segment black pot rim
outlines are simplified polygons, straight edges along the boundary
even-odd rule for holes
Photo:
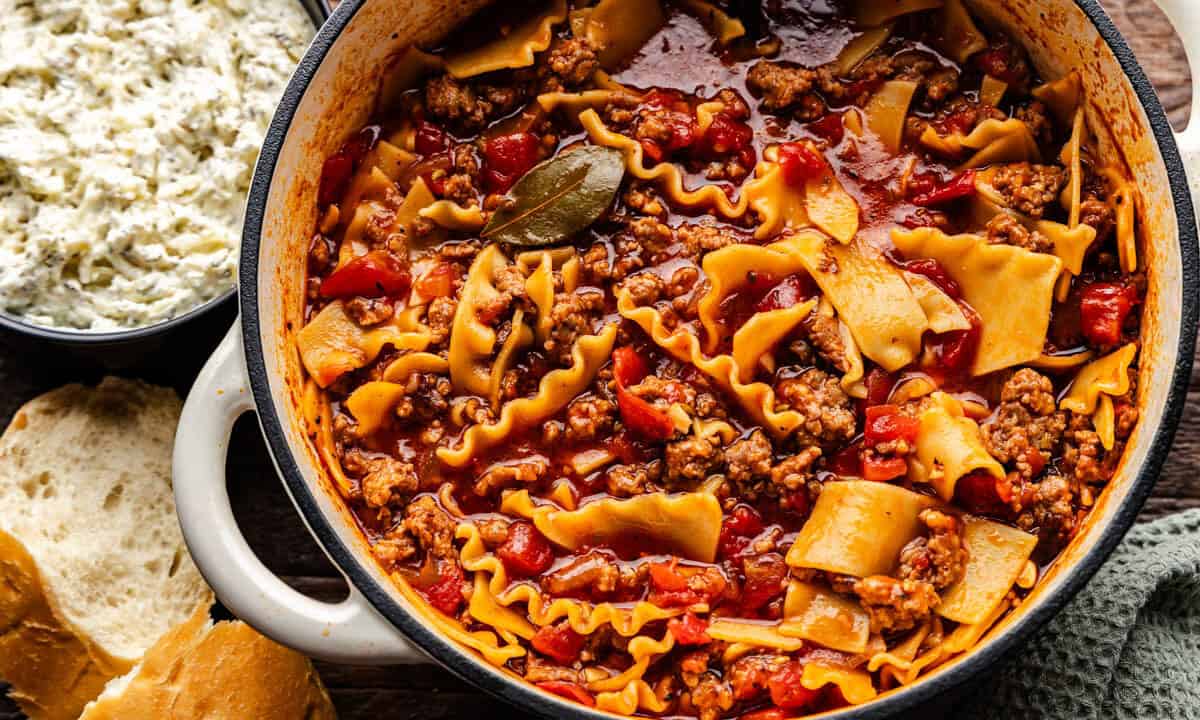
[[[256,280],[264,211],[280,150],[308,84],[345,27],[367,0],[343,0],[318,34],[284,94],[266,138],[250,193],[243,236],[239,289],[243,340],[248,374],[263,433],[280,474],[300,512],[326,552],[377,611],[440,664],[458,676],[501,699],[544,718],[609,719],[613,715],[562,700],[499,673],[469,650],[460,647],[394,601],[363,567],[368,560],[342,542],[330,521],[321,513],[313,489],[307,485],[291,452],[274,401],[285,393],[272,393],[260,336],[260,322]],[[1092,577],[1130,528],[1152,489],[1171,446],[1182,411],[1191,372],[1200,302],[1200,255],[1193,205],[1183,164],[1163,107],[1124,39],[1096,0],[1074,0],[1095,26],[1119,62],[1144,108],[1167,171],[1177,218],[1182,267],[1181,329],[1176,342],[1177,356],[1163,418],[1128,494],[1095,544],[1062,577],[1059,587],[1034,609],[982,649],[974,651],[952,666],[906,689],[862,705],[832,712],[824,716],[841,720],[881,720],[949,691],[982,672],[1043,627]]]

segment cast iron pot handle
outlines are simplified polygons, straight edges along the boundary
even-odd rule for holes
[[[239,328],[236,324],[222,341],[197,378],[186,401],[176,437],[173,461],[174,489],[177,511],[183,533],[194,561],[223,604],[237,616],[276,641],[319,659],[348,664],[393,664],[430,662],[392,625],[379,615],[351,583],[349,596],[337,605],[316,601],[290,588],[263,565],[248,545],[235,521],[226,487],[225,463],[232,426],[239,416],[255,409],[247,380]]]
[[[1155,0],[1176,30],[1184,48],[1192,77],[1192,97],[1189,121],[1186,129],[1176,135],[1193,200],[1200,203],[1200,3],[1196,0]]]

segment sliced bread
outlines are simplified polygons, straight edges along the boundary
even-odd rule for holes
[[[324,687],[308,658],[269,640],[241,622],[224,622],[212,625],[206,612],[198,611],[189,620],[168,633],[147,652],[140,665],[126,675],[110,682],[101,696],[87,706],[79,720],[307,720],[336,720],[336,713]]]
[[[128,671],[163,634],[212,602],[211,593],[188,556],[176,519],[170,481],[172,448],[182,404],[173,390],[108,377],[95,388],[72,384],[36,398],[19,410],[0,440],[0,583],[0,676],[12,684],[11,694],[34,720],[74,720],[87,702],[99,693],[107,680]]]

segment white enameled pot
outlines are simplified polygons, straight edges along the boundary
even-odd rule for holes
[[[548,695],[512,678],[442,636],[409,605],[375,563],[363,536],[325,475],[298,409],[303,376],[294,342],[302,317],[306,247],[316,221],[315,194],[323,160],[368,119],[387,58],[410,44],[435,42],[486,2],[438,0],[343,0],[302,60],[275,115],[256,170],[245,221],[239,292],[241,316],[198,378],[185,405],[174,456],[176,502],[183,531],[198,566],[226,607],[268,636],[320,659],[365,664],[435,662],[506,700],[543,717],[603,717],[608,715]],[[1104,155],[1124,157],[1139,191],[1143,257],[1150,281],[1144,320],[1140,376],[1141,419],[1121,466],[1076,539],[1020,608],[1001,621],[972,652],[944,665],[912,685],[884,694],[872,703],[831,713],[831,718],[884,718],[954,687],[985,668],[1037,630],[1077,592],[1118,543],[1148,496],[1168,451],[1184,400],[1192,363],[1200,285],[1196,229],[1191,192],[1200,188],[1200,83],[1194,93],[1192,122],[1185,133],[1174,137],[1152,89],[1123,39],[1095,0],[967,0],[977,13],[1026,42],[1042,76],[1053,80],[1078,67],[1086,83],[1089,119]],[[337,604],[319,603],[292,590],[263,566],[243,539],[231,511],[223,469],[231,426],[239,415],[256,410],[275,465],[302,519],[350,584],[350,597]],[[1179,29],[1193,67],[1200,68],[1200,4],[1192,0],[1157,0]]]

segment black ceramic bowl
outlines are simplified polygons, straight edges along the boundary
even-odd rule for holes
[[[110,367],[125,367],[139,364],[144,358],[156,356],[160,350],[170,347],[176,337],[186,334],[190,342],[204,336],[212,340],[205,346],[210,348],[236,315],[236,287],[232,285],[218,296],[174,317],[144,326],[118,330],[95,332],[45,326],[0,312],[0,337],[7,335],[20,338],[30,345],[59,347]],[[328,17],[330,10],[325,0],[298,0],[318,29]]]

